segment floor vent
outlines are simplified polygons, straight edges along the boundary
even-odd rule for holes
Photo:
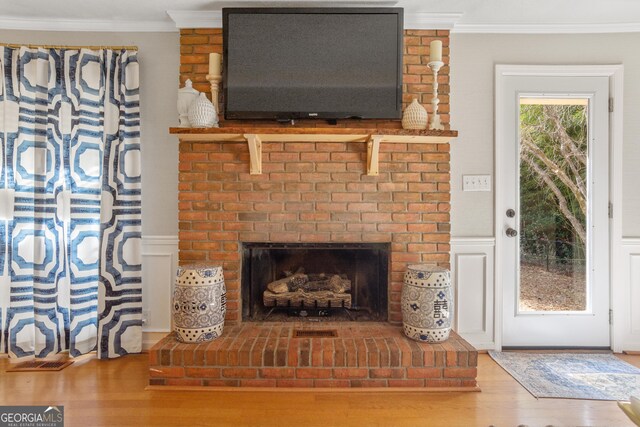
[[[6,372],[15,372],[38,371],[60,371],[74,362],[72,360],[60,361],[39,361],[33,360],[19,363],[12,365],[6,369]]]
[[[293,338],[313,338],[334,337],[338,336],[337,330],[294,330]]]

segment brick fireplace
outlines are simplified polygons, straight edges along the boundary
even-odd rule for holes
[[[241,318],[241,242],[366,243],[388,242],[390,246],[388,321],[400,323],[400,295],[404,271],[409,263],[436,263],[448,267],[450,245],[449,204],[449,144],[383,144],[380,150],[380,176],[365,175],[365,145],[353,143],[309,143],[279,142],[263,144],[263,175],[249,175],[249,150],[245,143],[213,142],[180,142],[179,176],[180,263],[213,262],[223,264],[227,289],[227,323],[238,322]]]
[[[227,323],[241,320],[240,269],[240,246],[242,242],[352,242],[387,242],[391,244],[388,320],[393,323],[401,322],[399,300],[403,274],[408,263],[427,262],[449,267],[450,222],[449,144],[382,144],[380,151],[380,176],[365,176],[366,148],[364,144],[321,142],[270,142],[263,145],[263,175],[249,175],[249,152],[245,143],[181,142],[179,164],[179,217],[180,263],[205,261],[222,262],[227,286]],[[442,40],[444,66],[438,75],[441,120],[449,128],[449,32],[445,30],[405,30],[404,43],[403,108],[416,96],[430,114],[433,76],[428,66],[430,41]],[[181,85],[189,78],[194,82],[194,88],[209,94],[207,77],[209,52],[222,52],[222,29],[182,29],[180,41],[181,60],[180,73]],[[370,120],[362,121],[342,120],[337,127],[400,128],[400,121]],[[330,126],[322,121],[297,121],[300,127]],[[222,121],[220,126],[248,125],[246,121]],[[253,121],[250,126],[274,126],[271,122]]]
[[[367,175],[367,144],[354,142],[293,141],[268,141],[262,143],[262,175],[250,174],[250,153],[246,142],[199,140],[195,137],[181,140],[179,154],[179,236],[180,264],[203,262],[223,265],[227,292],[227,312],[224,336],[208,344],[179,344],[169,335],[150,351],[150,385],[205,386],[360,387],[432,387],[476,390],[477,351],[454,333],[446,343],[432,345],[409,340],[402,335],[400,301],[403,276],[409,263],[431,263],[449,267],[450,235],[449,143],[381,143],[379,155],[379,176]],[[383,317],[376,322],[258,322],[242,321],[249,298],[242,294],[243,253],[247,243],[259,243],[341,245],[382,244],[388,247]],[[428,67],[429,42],[436,38],[443,40],[444,62],[448,64],[448,31],[406,30],[405,35],[404,104],[416,96],[429,109],[432,75]],[[181,83],[190,78],[199,90],[208,91],[206,79],[208,52],[221,52],[221,30],[181,30]],[[399,121],[346,121],[341,121],[337,127],[399,129]],[[442,119],[448,129],[448,65],[439,74]],[[337,337],[294,338],[295,329],[337,330]],[[329,126],[320,122],[301,121],[299,127]],[[241,123],[245,127],[277,126],[272,123]],[[236,122],[222,122],[221,126],[241,126]]]

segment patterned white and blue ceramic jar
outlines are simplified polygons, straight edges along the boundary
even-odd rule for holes
[[[449,337],[453,315],[453,302],[450,277],[450,273],[447,269],[432,265],[419,264],[409,266],[404,278],[401,302],[404,332],[409,338],[419,341],[434,343],[445,341]]]
[[[173,302],[173,311],[174,329],[177,341],[192,343],[210,341],[222,335],[226,310],[226,290],[222,266],[211,266],[193,265],[178,267]]]

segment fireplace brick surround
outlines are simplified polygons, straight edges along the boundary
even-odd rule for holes
[[[207,261],[223,263],[227,288],[227,323],[240,321],[240,242],[391,242],[391,258],[389,292],[389,322],[401,322],[399,302],[404,270],[409,263],[427,262],[449,267],[450,235],[449,144],[382,144],[380,150],[380,176],[365,176],[366,150],[365,144],[316,142],[286,143],[271,142],[263,144],[263,175],[249,175],[249,150],[245,143],[180,142],[179,159],[179,236],[180,264]],[[415,96],[431,112],[433,74],[428,66],[430,41],[442,40],[444,66],[439,72],[439,110],[444,127],[449,129],[449,30],[404,30],[403,109]],[[210,87],[207,79],[209,52],[222,52],[222,28],[207,29],[182,29],[180,40],[180,84],[191,78],[195,88],[210,95]],[[378,120],[340,120],[338,127],[400,128],[400,121]],[[222,121],[219,126],[275,126],[272,121]],[[322,121],[302,120],[297,122],[301,127],[329,126]]]
[[[249,152],[246,142],[180,141],[179,158],[179,263],[207,262],[223,265],[227,290],[227,311],[224,335],[211,343],[179,344],[170,334],[150,350],[150,385],[155,386],[379,387],[405,387],[476,390],[477,351],[455,333],[443,344],[416,343],[402,335],[400,301],[404,271],[411,263],[434,263],[448,268],[450,247],[450,167],[449,144],[380,144],[379,176],[366,175],[366,144],[339,142],[262,142],[262,175],[249,174]],[[242,242],[351,243],[389,243],[388,322],[263,322],[242,322],[241,270]],[[405,30],[403,105],[416,96],[431,114],[432,74],[427,65],[430,40],[442,39],[444,67],[439,72],[441,121],[449,128],[449,31]],[[206,80],[208,53],[222,51],[221,29],[182,29],[180,41],[181,60],[180,83],[190,77],[196,89],[209,94],[209,84]],[[337,338],[292,339],[292,328],[337,329]],[[355,121],[344,120],[337,127],[400,128],[400,122],[380,120]],[[324,127],[329,125],[319,121],[300,121],[299,127]],[[271,122],[241,122],[244,127],[278,126]],[[238,126],[238,122],[222,121],[220,126]]]
[[[179,205],[179,243],[181,263],[200,262],[222,263],[227,289],[227,323],[237,322],[241,319],[240,270],[240,242],[391,242],[388,321],[398,324],[401,320],[400,295],[404,273],[408,264],[424,262],[449,266],[450,237],[449,214],[449,144],[382,144],[380,155],[380,176],[365,175],[365,145],[352,143],[263,143],[263,175],[249,175],[248,147],[244,143],[180,142]]]

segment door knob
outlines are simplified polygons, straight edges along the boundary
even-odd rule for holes
[[[513,237],[517,236],[518,232],[514,229],[512,228],[508,228],[506,231],[506,235],[509,237]]]

